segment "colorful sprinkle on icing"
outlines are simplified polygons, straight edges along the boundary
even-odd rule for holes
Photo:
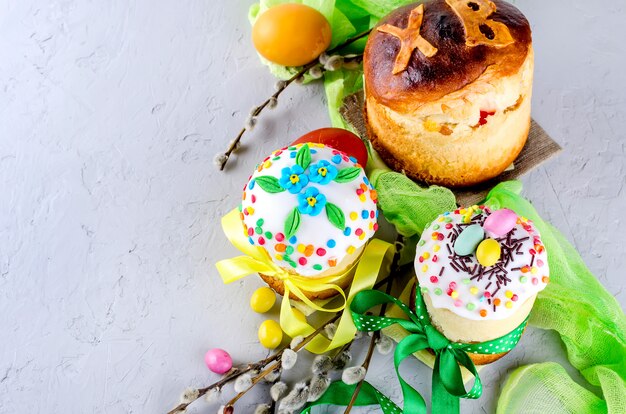
[[[549,273],[545,248],[541,241],[541,237],[531,221],[517,215],[515,223],[511,226],[513,212],[501,213],[489,221],[489,232],[485,230],[484,239],[489,241],[488,249],[481,249],[482,261],[477,259],[476,250],[466,255],[459,255],[455,250],[455,243],[462,232],[470,226],[482,227],[489,216],[493,214],[490,209],[484,206],[471,206],[442,214],[426,227],[418,244],[416,255],[415,266],[420,285],[430,289],[433,306],[448,309],[463,317],[474,320],[487,319],[503,319],[509,316],[531,296],[543,289],[549,281]],[[493,233],[501,233],[508,228],[507,232],[499,236]],[[501,219],[507,222],[501,223]]]
[[[336,266],[346,255],[353,254],[367,242],[378,228],[377,195],[366,176],[362,167],[343,153],[320,144],[297,144],[274,152],[258,164],[243,191],[240,210],[245,232],[251,244],[264,248],[279,266],[293,269],[301,276],[314,276]]]

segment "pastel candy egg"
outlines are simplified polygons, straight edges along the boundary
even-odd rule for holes
[[[467,227],[460,233],[456,240],[454,244],[454,250],[456,254],[462,256],[466,256],[471,254],[475,252],[478,245],[480,244],[484,237],[484,231],[482,227],[478,224],[474,224]]]
[[[276,321],[272,320],[265,320],[260,326],[258,332],[258,337],[261,344],[266,348],[270,349],[274,349],[278,347],[282,341],[283,335],[282,330],[280,326]]]
[[[261,287],[256,290],[252,295],[250,301],[250,305],[253,310],[258,313],[264,313],[269,311],[273,306],[276,300],[276,297],[274,291],[268,287]]]
[[[495,211],[485,219],[483,226],[484,230],[498,237],[504,236],[515,227],[518,217],[516,213],[509,209],[501,209]]]
[[[208,368],[213,372],[219,374],[223,374],[227,372],[231,369],[233,364],[232,359],[228,352],[222,349],[215,348],[208,351],[205,355],[205,362]]]
[[[501,254],[501,248],[499,242],[493,239],[486,239],[481,242],[476,250],[476,256],[478,261],[482,266],[487,267],[491,266],[498,262],[500,258]]]

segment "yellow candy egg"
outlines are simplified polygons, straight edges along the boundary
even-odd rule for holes
[[[476,250],[476,256],[478,261],[482,266],[487,267],[491,266],[498,262],[500,258],[501,254],[501,248],[499,242],[493,239],[484,239],[478,246]]]
[[[282,330],[280,326],[276,321],[272,320],[265,320],[260,326],[258,332],[258,337],[261,344],[266,348],[270,349],[274,349],[278,347],[282,341],[283,335]]]
[[[275,292],[268,287],[261,287],[254,291],[250,299],[250,306],[255,312],[260,313],[264,313],[269,311],[273,306],[276,300]]]
[[[286,3],[272,7],[260,15],[253,26],[252,39],[256,50],[264,57],[274,63],[285,66],[299,66],[307,64],[317,58],[329,45],[332,37],[331,28],[325,17],[314,8],[300,4],[290,4]]]

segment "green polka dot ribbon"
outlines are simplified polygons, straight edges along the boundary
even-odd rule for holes
[[[309,414],[314,406],[323,405],[327,405],[346,406],[351,399],[357,385],[358,384],[348,385],[340,381],[331,384],[322,396],[316,401],[308,404],[301,412],[301,414]],[[384,414],[402,414],[402,410],[388,398],[366,381],[363,381],[360,391],[355,401],[354,406],[365,406],[378,405]]]
[[[416,311],[412,312],[405,304],[393,297],[377,290],[370,290],[357,293],[350,307],[355,325],[360,331],[377,331],[392,325],[397,324],[409,332],[408,336],[398,343],[394,355],[394,364],[404,398],[403,413],[418,414],[426,414],[426,404],[422,396],[401,377],[399,367],[403,360],[418,351],[430,349],[435,353],[432,382],[432,413],[437,414],[459,413],[459,398],[479,398],[482,393],[482,385],[476,369],[467,352],[479,354],[495,354],[509,351],[515,347],[527,323],[528,318],[514,330],[502,337],[486,342],[474,344],[468,344],[451,342],[431,325],[421,294],[416,294]],[[408,319],[394,318],[367,314],[367,310],[383,304],[395,304],[407,315]],[[465,367],[474,377],[474,383],[471,389],[467,392],[460,367]],[[388,411],[382,410],[385,414],[398,411]]]

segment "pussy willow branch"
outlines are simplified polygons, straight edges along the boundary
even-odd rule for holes
[[[348,39],[343,43],[335,47],[327,52],[329,55],[334,53],[351,44],[367,36],[368,36],[372,29],[369,29],[353,37]]]
[[[269,105],[272,100],[276,100],[287,87],[295,81],[299,79],[314,67],[320,65],[320,61],[316,59],[302,67],[297,73],[287,80],[283,82],[276,92],[272,95],[260,105],[251,113],[251,117],[256,117]],[[238,146],[244,134],[248,129],[248,127],[244,126],[234,140],[232,141],[224,154],[225,156],[220,162],[220,171],[223,171],[229,159],[233,152]],[[341,44],[328,51],[327,54],[332,54],[346,47],[360,39],[368,35],[371,31],[371,29],[354,36]]]
[[[253,378],[250,386],[246,389],[240,392],[227,403],[224,407],[233,407],[236,402],[259,382],[272,372],[281,366],[281,361],[277,360],[275,363],[268,367]],[[293,348],[293,352],[297,352],[303,348],[315,337],[323,331],[326,326],[338,320],[343,312],[339,312],[330,319],[324,323],[302,341],[295,347]]]
[[[265,107],[269,104],[272,99],[277,99],[280,95],[289,85],[302,76],[313,67],[320,63],[316,60],[306,65],[299,71],[280,86],[274,94],[260,105],[251,113],[251,117],[255,117],[259,115]],[[238,145],[244,133],[249,129],[245,125],[240,131],[236,138],[232,141],[225,153],[225,158],[221,161],[220,166],[221,171],[225,168],[226,164],[232,153]]]
[[[369,345],[366,357],[362,365],[367,372],[373,353],[375,346],[376,341],[380,335],[380,331],[376,331],[372,336]],[[344,412],[344,414],[349,414],[355,403],[358,396],[363,383],[364,379],[363,379],[358,382],[352,395],[351,399]]]
[[[196,400],[203,396],[209,391],[216,388],[220,389],[226,384],[232,381],[247,372],[261,368],[274,361],[280,358],[285,347],[269,357],[254,363],[249,363],[246,367],[234,370],[220,380],[206,387],[197,389],[198,393]],[[186,409],[194,401],[187,402],[185,403],[181,403],[177,406],[168,412],[168,414],[176,414]]]
[[[256,376],[259,380],[263,378],[274,370],[280,367],[280,359],[284,351],[287,347],[283,347],[279,351],[264,359],[257,362],[248,364],[245,368],[235,370],[220,380],[215,383],[203,388],[197,389],[198,395],[194,401],[202,397],[209,391],[216,388],[220,388],[241,375],[250,371],[262,368],[273,362],[275,362],[272,366]],[[293,350],[297,352],[305,346],[318,334],[324,330],[325,326],[338,320],[342,313],[338,313],[318,328],[311,334],[302,340]],[[193,401],[181,403],[177,406],[168,412],[168,414],[176,414],[186,409]],[[242,394],[248,391],[245,390]]]
[[[232,412],[234,403],[239,399],[263,378],[275,370],[280,367],[281,359],[284,350],[288,348],[287,346],[266,358],[254,363],[250,363],[242,368],[235,369],[227,375],[218,381],[206,387],[197,389],[197,396],[194,400],[180,404],[172,409],[166,414],[178,414],[182,412],[195,401],[203,396],[212,389],[220,389],[225,385],[242,375],[250,371],[260,369],[274,362],[273,365],[257,375],[252,381],[252,386],[235,396],[225,407],[225,412]],[[403,269],[409,266],[396,266],[399,259],[399,254],[397,251],[394,256],[392,267],[392,271],[389,276],[383,279],[374,285],[374,289],[378,289],[383,286],[388,285],[386,291],[389,292],[394,278],[401,274]],[[337,321],[342,316],[343,311],[337,313],[319,327],[311,334],[303,339],[293,350],[297,352],[303,348],[316,336],[323,331],[326,326]],[[352,345],[352,341],[342,347],[337,355]]]
[[[391,273],[389,277],[382,280],[387,280],[386,285],[385,293],[390,294],[392,289],[393,282],[395,275],[400,274],[400,268],[398,265],[399,258],[400,256],[399,251],[396,251],[391,268]],[[364,361],[361,367],[365,368],[367,374],[377,340],[379,339],[381,335],[380,331],[375,331],[371,337],[367,353]],[[344,414],[349,414],[355,403],[364,381],[363,377],[357,384],[349,403],[346,407]],[[379,312],[379,316],[383,316],[386,312],[387,304],[383,304]],[[400,242],[400,236],[398,236],[398,242]]]
[[[266,376],[271,373],[281,365],[280,361],[273,363],[273,365],[269,366],[251,380],[251,385],[247,388],[236,395],[224,406],[226,407],[234,407],[234,404],[249,391],[259,382]],[[298,351],[295,348],[294,351]]]
[[[376,342],[380,337],[380,330],[373,333],[371,338],[366,356],[362,366],[367,372],[372,358]],[[349,403],[346,407],[344,414],[349,414],[354,405],[359,394],[364,381],[363,377],[357,384],[351,398]],[[387,286],[386,293],[389,293],[391,291],[392,279]],[[385,305],[383,305],[379,314],[379,316],[384,315],[385,309]]]

